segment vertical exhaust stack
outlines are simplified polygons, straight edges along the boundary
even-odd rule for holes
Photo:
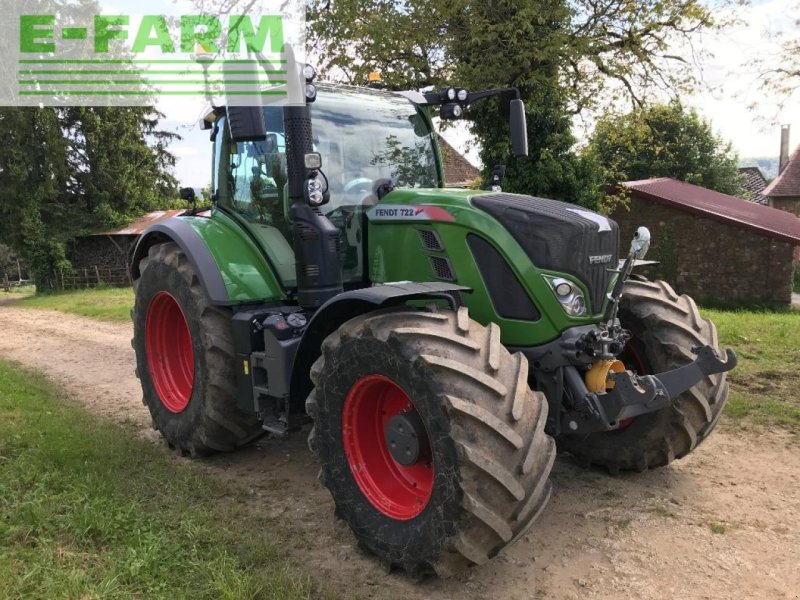
[[[789,147],[790,125],[786,124],[781,126],[781,138],[779,160],[779,167],[778,174],[782,173],[788,162],[789,156]]]
[[[307,198],[306,189],[309,174],[305,166],[305,156],[313,151],[312,125],[308,103],[301,106],[284,106],[284,122],[288,177],[288,194],[291,205],[290,211],[293,223],[293,245],[295,253],[298,294],[298,304],[304,308],[316,309],[330,299],[343,291],[342,273],[338,255],[340,231],[319,209],[310,205]]]

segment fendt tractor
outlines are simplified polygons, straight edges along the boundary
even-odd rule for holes
[[[320,479],[332,494],[336,515],[348,523],[361,548],[374,553],[383,565],[414,573],[447,575],[488,560],[528,531],[552,491],[548,478],[558,446],[584,466],[599,465],[613,473],[664,466],[694,450],[713,431],[728,396],[725,372],[736,366],[734,351],[719,352],[714,324],[701,317],[694,302],[660,281],[648,281],[633,273],[649,246],[650,233],[642,227],[620,257],[618,224],[606,217],[569,203],[500,191],[500,168],[488,190],[447,189],[431,115],[458,119],[474,101],[496,96],[499,110],[508,111],[511,143],[516,156],[527,155],[525,111],[516,89],[400,93],[314,82],[314,69],[305,67],[307,103],[297,106],[213,107],[203,121],[213,144],[213,203],[154,225],[142,235],[131,262],[136,294],[133,315],[137,370],[153,422],[171,447],[190,457],[232,451],[266,433],[279,438],[310,428],[308,443],[321,464]]]

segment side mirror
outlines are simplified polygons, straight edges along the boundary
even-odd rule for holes
[[[228,124],[233,142],[250,142],[265,141],[267,134],[266,125],[264,115],[263,108],[259,107],[249,107],[231,106],[227,108],[228,116]]]
[[[514,157],[520,157],[528,156],[527,125],[523,100],[517,99],[512,99],[510,103],[510,130]]]
[[[186,201],[192,204],[196,204],[196,195],[194,189],[190,187],[185,188],[181,188],[179,192],[181,199]]]

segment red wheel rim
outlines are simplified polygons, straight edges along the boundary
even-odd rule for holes
[[[394,460],[386,443],[385,430],[390,419],[401,413],[417,412],[407,393],[396,383],[384,375],[370,375],[357,380],[346,396],[342,418],[343,445],[352,474],[361,491],[371,504],[381,513],[396,520],[409,520],[420,514],[426,506],[431,496],[434,478],[434,466],[429,436],[419,440],[419,456],[416,463],[409,466],[402,465]]]
[[[179,413],[186,409],[191,398],[194,376],[194,358],[188,325],[182,309],[175,298],[171,294],[162,291],[157,293],[151,300],[147,312],[145,334],[145,345],[149,370],[156,391],[163,405],[172,413]]]

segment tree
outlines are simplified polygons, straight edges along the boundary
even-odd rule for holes
[[[800,18],[796,18],[795,23],[796,31],[781,43],[779,52],[775,55],[760,57],[754,61],[760,72],[759,74],[764,90],[772,95],[778,102],[781,108],[800,91],[800,37],[797,32],[800,27]],[[796,0],[793,4],[793,10],[790,14],[800,15],[800,0]]]
[[[597,104],[599,98],[621,93],[635,104],[642,104],[649,91],[655,88],[672,92],[680,91],[693,81],[691,64],[683,57],[669,52],[671,45],[691,45],[694,33],[714,26],[710,6],[697,0],[543,0],[488,0],[481,2],[465,0],[308,0],[307,22],[310,51],[324,71],[352,83],[365,83],[370,71],[380,71],[384,82],[392,89],[442,85],[458,74],[471,49],[481,46],[489,52],[480,56],[489,66],[498,62],[520,74],[536,72],[543,63],[556,69],[573,111]],[[478,37],[478,45],[470,45]]]
[[[56,283],[51,274],[56,270],[69,267],[65,249],[68,241],[74,237],[117,225],[173,201],[175,182],[170,172],[174,160],[166,146],[175,135],[158,130],[158,114],[147,108],[95,108],[83,107],[61,108],[26,108],[0,108],[0,124],[7,135],[0,149],[0,187],[5,195],[0,206],[0,240],[24,258],[36,277],[38,290],[45,290]]]
[[[311,52],[329,78],[364,84],[370,71],[380,71],[384,84],[391,89],[437,87],[454,82],[469,89],[517,86],[526,102],[531,155],[529,160],[508,159],[508,116],[499,112],[497,101],[471,107],[466,115],[482,147],[481,158],[487,167],[507,162],[506,189],[556,197],[592,206],[598,200],[598,177],[590,156],[574,154],[570,116],[614,92],[622,94],[638,106],[653,86],[676,92],[692,80],[685,60],[667,53],[667,41],[690,37],[691,33],[711,25],[710,11],[694,0],[648,0],[636,3],[625,0],[491,0],[484,2],[448,0],[310,0],[307,16]]]
[[[709,122],[699,116],[695,110],[687,110],[677,100],[668,104],[637,108],[626,114],[607,113],[598,120],[586,152],[600,164],[605,182],[610,183],[659,177],[669,177],[737,196],[742,192],[737,156],[730,144],[714,134]]]

